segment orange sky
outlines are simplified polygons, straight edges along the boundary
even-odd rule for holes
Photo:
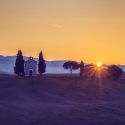
[[[44,52],[45,58],[49,60],[58,59],[70,59],[79,61],[82,59],[88,62],[94,62],[101,61],[109,64],[113,63],[120,64],[125,64],[125,4],[125,0],[0,0],[0,55],[15,55],[18,49],[22,49],[24,55],[31,56],[38,56],[39,51],[42,49]]]

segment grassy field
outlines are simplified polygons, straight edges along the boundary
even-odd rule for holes
[[[121,80],[117,81],[99,80],[94,81],[76,77],[71,78],[69,77],[52,75],[41,77],[40,76],[34,77],[26,77],[22,78],[13,76],[1,75],[0,78],[0,125],[125,125],[125,81]]]

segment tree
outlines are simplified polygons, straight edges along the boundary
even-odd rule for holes
[[[84,77],[90,79],[95,79],[97,70],[96,67],[96,65],[92,64],[86,64],[88,65],[84,66]]]
[[[39,54],[39,59],[38,66],[38,70],[39,74],[41,74],[45,73],[46,69],[46,65],[45,60],[44,61],[42,50]]]
[[[114,80],[118,80],[122,75],[123,74],[123,70],[116,65],[111,65],[108,67],[108,71],[110,78],[112,78]]]
[[[80,78],[83,74],[84,70],[84,63],[85,62],[81,61],[80,66]]]
[[[24,62],[23,55],[21,50],[18,50],[17,56],[14,69],[15,73],[16,74],[20,76],[24,75],[25,74],[24,71]]]
[[[67,61],[69,62],[65,62],[63,65],[64,70],[65,69],[69,69],[71,74],[72,77],[72,71],[75,70],[79,69],[79,64],[77,62],[73,61]]]

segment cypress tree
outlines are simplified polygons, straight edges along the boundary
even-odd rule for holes
[[[39,74],[42,74],[46,72],[46,65],[43,55],[42,50],[39,54],[39,59],[38,66],[38,70]]]
[[[84,72],[84,63],[85,62],[81,61],[80,66],[80,76],[82,76]]]
[[[21,50],[18,50],[17,56],[14,69],[15,73],[16,74],[20,76],[24,75],[24,62],[23,55]]]

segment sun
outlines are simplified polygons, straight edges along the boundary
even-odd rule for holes
[[[101,62],[97,62],[96,65],[98,67],[102,67],[103,63]]]

